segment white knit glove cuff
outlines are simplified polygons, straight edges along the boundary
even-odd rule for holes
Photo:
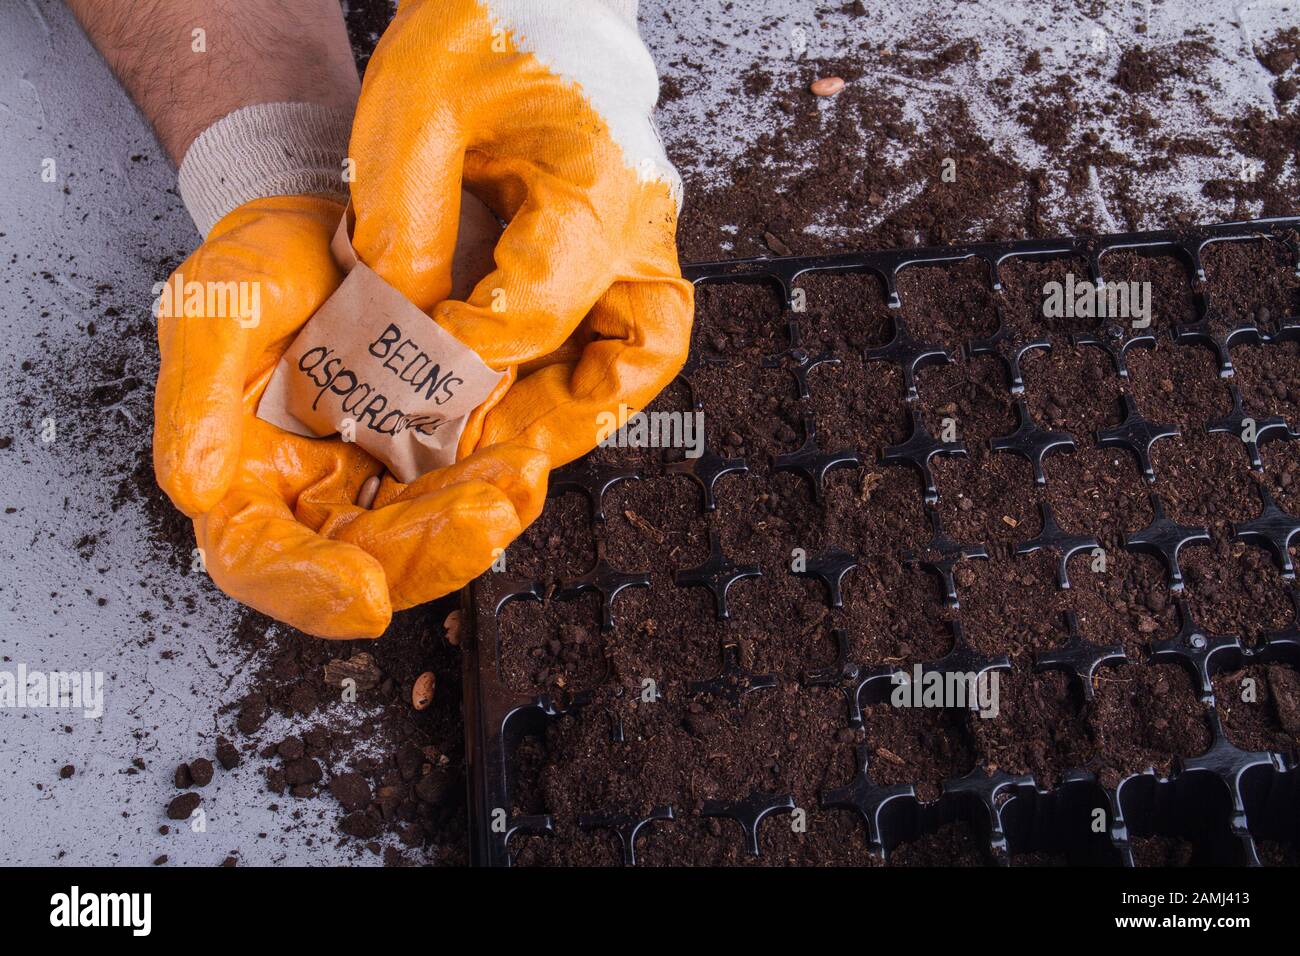
[[[322,195],[347,203],[348,193],[343,175],[354,111],[308,103],[270,103],[244,107],[225,116],[200,134],[189,148],[180,165],[178,181],[180,195],[203,238],[225,215],[252,200],[283,195]]]
[[[635,26],[638,20],[638,12],[639,0],[598,0]]]

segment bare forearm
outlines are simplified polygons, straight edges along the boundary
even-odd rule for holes
[[[359,82],[338,0],[66,0],[69,7],[152,126],[168,155],[177,165],[194,139],[216,120],[241,107],[270,102],[304,102],[351,109],[359,93]]]

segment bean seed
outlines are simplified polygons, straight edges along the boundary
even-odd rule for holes
[[[446,618],[444,622],[444,629],[446,642],[453,646],[458,646],[460,642],[461,618],[461,613],[458,609],[450,613]]]
[[[843,90],[846,84],[843,78],[836,76],[830,76],[817,79],[810,85],[810,90],[814,95],[825,97],[834,95]]]
[[[362,485],[356,496],[355,502],[359,507],[367,509],[371,508],[375,500],[380,487],[380,480],[378,476],[370,476]]]
[[[430,671],[425,671],[416,680],[412,692],[412,705],[418,712],[427,708],[433,700],[435,685],[435,675]]]

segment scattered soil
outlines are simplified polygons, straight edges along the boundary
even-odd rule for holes
[[[1295,213],[1296,180],[1286,170],[1300,140],[1300,68],[1295,65],[1294,29],[1263,39],[1256,52],[1273,75],[1276,109],[1250,108],[1242,115],[1219,116],[1213,109],[1215,97],[1201,86],[1219,55],[1208,37],[1189,31],[1182,40],[1154,44],[1142,30],[1127,37],[1109,69],[1086,53],[1050,65],[1040,49],[1024,49],[1021,74],[1035,80],[1011,93],[1012,76],[999,76],[976,98],[964,94],[985,51],[975,41],[945,39],[941,27],[890,45],[867,42],[832,56],[771,60],[734,75],[709,78],[733,84],[735,97],[762,97],[772,116],[718,185],[690,190],[679,233],[686,259],[716,259],[720,243],[737,256],[812,254],[858,248],[945,244],[956,241],[1147,229],[1192,224],[1208,204],[1222,220]],[[698,86],[701,64],[688,56],[664,65],[668,102]],[[989,115],[1019,123],[1030,145],[1047,151],[1004,148],[988,135]],[[669,155],[688,169],[710,150],[707,134],[696,141],[688,134],[668,142]],[[1203,171],[1199,195],[1185,196],[1161,190],[1187,164]],[[827,103],[807,91],[809,76],[845,76],[848,86]],[[908,96],[914,90],[925,96],[927,115],[918,123]],[[1166,117],[1176,107],[1176,115],[1201,118],[1180,128]],[[952,88],[952,96],[935,95],[939,83]]]
[[[199,794],[191,792],[182,794],[172,799],[168,804],[166,810],[166,815],[168,819],[180,821],[187,820],[202,802]]]

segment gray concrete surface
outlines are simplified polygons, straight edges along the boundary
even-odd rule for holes
[[[147,864],[163,853],[173,862],[211,866],[237,850],[242,863],[268,863],[341,858],[310,826],[324,805],[296,804],[306,822],[269,811],[263,783],[252,769],[221,775],[205,791],[205,832],[183,825],[164,838],[158,831],[166,802],[175,794],[168,770],[181,760],[212,753],[214,701],[227,700],[247,667],[227,640],[236,609],[201,575],[182,573],[150,539],[150,523],[138,501],[113,510],[116,489],[151,436],[151,387],[135,388],[99,414],[109,444],[83,442],[86,424],[65,413],[61,397],[106,385],[88,354],[115,328],[105,308],[148,314],[161,260],[195,245],[198,238],[174,191],[174,175],[148,129],[60,2],[1,0],[0,5],[0,286],[0,362],[13,394],[28,395],[30,407],[10,407],[0,434],[13,439],[0,464],[0,671],[89,671],[103,674],[103,715],[89,720],[78,710],[4,707],[0,716],[0,863]],[[55,371],[58,387],[25,387],[24,359]],[[122,372],[151,382],[158,363],[144,348]],[[52,183],[40,175],[49,159],[55,163]],[[45,442],[44,422],[53,418],[54,441]],[[77,768],[70,779],[59,778],[65,765]]]

